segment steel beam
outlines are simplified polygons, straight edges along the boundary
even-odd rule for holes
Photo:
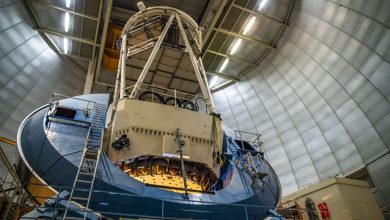
[[[30,1],[47,7],[56,9],[62,11],[67,12],[73,14],[77,16],[83,17],[88,19],[98,21],[98,17],[93,16],[89,15],[88,15],[74,11],[70,10],[67,8],[66,8],[59,6],[46,2],[39,0],[28,0]]]
[[[232,81],[228,81],[226,82],[225,82],[215,87],[211,92],[217,92],[225,88],[229,87],[229,86],[234,84],[236,82]]]
[[[87,44],[99,47],[100,45],[95,43],[91,40],[83,38],[76,37],[63,32],[60,32],[58,31],[45,28],[34,28],[34,30],[38,31],[38,32],[55,35],[57,36],[64,37]]]
[[[30,1],[28,0],[24,0],[22,1],[25,7],[27,13],[31,18],[32,21],[34,25],[35,26],[39,28],[41,27],[38,16],[32,7],[33,7]],[[61,53],[60,49],[58,47],[47,34],[40,32],[40,35],[49,46],[51,48],[56,52],[59,53]]]
[[[215,107],[212,99],[205,73],[202,62],[200,56],[198,61],[193,52],[182,23],[179,15],[177,13],[176,16],[176,20],[184,41],[190,60],[195,72],[195,74],[199,82],[200,87],[207,106],[212,113],[216,113]]]
[[[213,72],[206,72],[207,75],[216,76],[220,77],[221,78],[222,78],[236,82],[237,82],[241,81],[237,78],[226,74]]]
[[[288,25],[287,26],[291,13],[295,0],[292,0],[291,4],[290,4],[288,12],[286,18],[282,23],[286,25],[282,27],[276,37],[273,43],[271,44],[275,46],[278,41],[280,38],[282,34]],[[239,73],[237,77],[240,78],[245,75],[252,70],[256,66],[254,66],[246,68],[246,69]],[[265,57],[269,54],[270,50],[266,50],[262,55],[256,62],[256,65],[257,67]]]
[[[104,21],[102,33],[102,37],[100,43],[102,45],[99,49],[96,70],[94,74],[95,82],[98,82],[99,80],[100,73],[101,69],[102,61],[104,53],[105,46],[107,33],[109,23],[111,12],[113,0],[108,0],[107,2],[106,11],[104,19],[106,19]]]
[[[210,35],[212,31],[215,27],[216,23],[218,20],[227,2],[227,0],[223,0],[220,6],[217,11],[217,12],[212,21],[209,28],[208,28],[204,37],[203,38],[203,42],[207,42]],[[230,4],[229,7],[226,12],[221,22],[218,26],[220,27],[222,23],[223,23],[226,18],[227,14],[229,13],[232,6],[232,4]],[[215,37],[215,33],[212,38],[206,48],[206,51],[212,43]],[[204,53],[202,57],[203,59],[204,57]],[[203,48],[203,45],[202,46]]]
[[[211,32],[215,26],[223,10],[224,9],[227,2],[227,0],[222,0],[221,4],[218,9],[217,12],[214,17],[210,24],[210,26],[207,30],[206,33],[203,38],[203,42],[205,42],[206,43],[210,36]],[[228,10],[229,11],[231,6],[230,5]],[[204,20],[202,17],[202,21]],[[202,25],[202,22],[201,23]]]
[[[237,61],[246,63],[252,66],[254,66],[257,64],[249,62],[243,59],[242,59],[228,55],[221,53],[220,53],[216,51],[210,50],[205,51],[208,52],[212,54],[213,54],[227,58],[232,59]]]
[[[94,41],[95,44],[97,43],[98,36],[101,17],[103,5],[103,0],[100,0],[100,3],[98,15],[98,19],[96,25]],[[94,45],[93,47],[92,56],[92,60],[96,60],[95,59],[96,46]],[[104,44],[102,44],[102,48],[104,49]],[[94,70],[93,72],[95,72]],[[81,45],[80,46],[81,48]],[[95,69],[95,66],[94,67]]]
[[[245,8],[236,4],[231,5],[236,8],[244,11],[256,16],[259,16],[264,17],[279,23],[286,26],[288,25],[286,24],[281,20],[275,18],[258,12],[253,11],[247,8]]]
[[[127,44],[127,34],[124,34],[122,37],[121,52],[120,56],[119,63],[121,69],[120,86],[120,96],[119,94],[120,99],[123,99],[125,94],[126,88],[126,62]]]
[[[92,90],[93,79],[93,75],[94,63],[95,60],[90,60],[89,62],[87,74],[84,87],[84,91],[83,94],[90,94]]]
[[[90,62],[88,61],[93,60],[89,57],[86,57],[78,55],[66,54],[62,52],[56,52],[59,54],[64,55],[62,56],[67,57],[74,58],[84,60]]]
[[[175,16],[175,14],[171,14],[171,15],[162,32],[158,40],[149,57],[148,60],[145,65],[144,68],[141,73],[138,80],[134,86],[130,96],[132,98],[136,97],[142,83],[157,53],[164,38],[168,31],[169,27],[170,27]],[[125,60],[127,58],[125,57],[121,58]]]
[[[262,41],[248,37],[244,35],[234,32],[232,32],[228,30],[220,28],[214,28],[214,30],[216,30],[218,32],[229,35],[231,36],[240,38],[247,41],[253,42],[260,45],[270,49],[276,49],[276,47]]]
[[[199,25],[199,26],[203,26],[213,7],[215,3],[215,0],[209,0],[204,10],[203,9],[203,14],[200,20]],[[221,8],[221,5],[220,6]]]
[[[221,22],[219,24],[218,28],[222,28],[221,27],[229,13],[233,6],[231,5],[236,1],[234,0],[229,4],[229,6],[228,10],[223,17]],[[244,11],[241,11],[238,16],[236,20],[234,21],[232,29],[235,28],[238,22],[241,18],[244,13]],[[211,41],[210,42],[207,46],[207,49],[202,51],[206,52],[205,51],[208,49],[209,49],[212,44],[213,43],[216,36],[217,36],[217,32],[215,32],[212,37]],[[229,38],[228,34],[223,41],[221,46],[219,47],[218,52],[221,52],[221,50],[225,45]],[[216,57],[217,56],[215,56],[208,67],[211,67],[215,61]],[[249,1],[248,0],[245,4],[245,8],[251,2]],[[206,53],[205,53],[203,53],[202,59],[203,58]]]
[[[285,20],[283,21],[281,21],[277,20],[277,22],[284,24],[284,25],[281,30],[278,34],[272,45],[276,45],[276,44],[279,39],[281,35],[288,25],[288,23],[291,13],[293,5],[295,1],[293,0],[292,1],[290,5],[288,13]],[[249,72],[254,68],[260,64],[260,63],[270,51],[271,50],[268,50],[263,53],[263,55],[258,60],[254,66],[249,67],[242,72],[238,75],[238,78],[240,78]],[[236,82],[230,81],[218,85],[214,90],[213,88],[212,92],[216,92],[228,87]],[[234,7],[242,9],[242,10],[254,13],[255,12],[248,10],[250,9],[242,8],[241,6],[233,5]]]

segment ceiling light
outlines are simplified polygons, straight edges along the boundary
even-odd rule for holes
[[[65,38],[63,40],[63,49],[65,54],[69,53],[68,52],[68,40],[69,39]]]
[[[226,57],[225,59],[219,70],[219,72],[222,72],[226,67],[229,61],[228,57],[227,59]]]
[[[262,10],[262,9],[265,5],[267,1],[268,0],[261,0],[261,2],[258,9],[259,11]]]
[[[210,80],[209,86],[210,88],[214,87],[218,79],[218,76],[212,76]]]
[[[66,7],[69,8],[70,8],[71,0],[66,0]]]
[[[241,43],[242,39],[236,39],[231,49],[229,54],[232,55],[236,52],[239,47]]]
[[[243,34],[246,35],[252,27],[256,19],[255,15],[254,17],[253,15],[252,17],[247,24],[244,29]]]
[[[66,12],[65,17],[65,22],[64,26],[65,32],[68,32],[69,30],[69,25],[70,21],[69,23],[70,17],[70,16],[68,12]]]

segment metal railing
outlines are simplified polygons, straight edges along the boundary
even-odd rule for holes
[[[157,101],[163,104],[168,104],[173,106],[185,108],[201,112],[207,113],[207,108],[206,103],[203,97],[199,95],[195,95],[185,92],[179,91],[175,89],[170,89],[155,85],[155,84],[142,83],[139,91],[140,91],[138,99],[142,99],[141,95],[148,91],[151,95],[151,102],[155,102]],[[126,87],[126,94],[130,94],[135,85],[130,86]],[[194,109],[192,109],[190,105],[186,107],[186,104],[193,105]],[[205,106],[200,106],[199,104],[203,104]]]
[[[88,104],[87,105],[86,108],[83,109],[87,110],[93,110],[95,108],[96,102],[94,101],[83,99],[75,97],[73,97],[61,94],[53,93],[52,92],[50,103],[58,102],[59,101],[65,99],[69,99],[81,101]],[[91,108],[90,106],[91,104]]]
[[[52,93],[51,98],[49,104],[49,111],[47,115],[51,122],[52,121],[63,122],[76,125],[87,126],[89,125],[89,120],[87,120],[91,114],[94,110],[97,103],[93,101],[88,100],[75,97],[72,97],[60,94]],[[76,111],[80,111],[83,112],[83,118],[79,119],[71,119],[54,115],[57,108],[57,107],[61,107],[72,110]],[[60,101],[64,99],[68,99],[73,100],[77,102],[78,106],[82,106],[80,108],[76,108],[68,106],[60,106]]]
[[[244,204],[226,204],[194,200],[188,199],[187,201],[192,204],[201,205],[212,205],[219,206],[223,205],[229,207],[224,211],[209,211],[192,209],[168,207],[165,203],[170,202],[182,202],[183,200],[171,198],[157,197],[152,198],[160,201],[160,206],[156,206],[155,203],[149,205],[133,203],[131,207],[127,204],[121,204],[119,200],[114,203],[103,202],[106,207],[111,206],[110,210],[116,210],[132,208],[135,209],[142,209],[151,210],[147,212],[152,214],[152,210],[161,214],[156,215],[137,214],[129,212],[119,212],[103,210],[87,210],[86,212],[98,214],[105,216],[130,217],[135,218],[162,219],[212,219],[212,217],[216,215],[237,216],[237,219],[250,219],[250,218],[262,216],[258,211],[259,209],[266,210],[270,209],[274,210],[275,206],[264,206]],[[133,198],[133,201],[139,201],[143,199],[152,199],[145,196],[127,193],[105,191],[101,190],[90,190],[82,188],[74,188],[78,191],[90,192],[104,196],[116,195],[121,196],[122,200]],[[41,211],[45,209],[49,212],[53,210],[63,212],[67,209],[59,203],[51,206],[42,208],[42,207],[35,204],[20,204],[17,205],[25,209],[30,209],[40,208]],[[61,186],[57,185],[50,185],[35,183],[26,183],[23,187],[27,187],[30,185],[45,187],[49,186],[58,189],[59,192],[67,191],[71,191],[72,187]],[[47,199],[58,198],[58,201],[67,201],[67,199],[65,198],[41,196],[35,196],[36,199]],[[69,207],[67,211],[85,211],[84,209],[80,208]],[[99,201],[91,201],[90,206],[101,204]],[[297,209],[295,208],[290,210],[306,211],[306,209]],[[190,217],[192,216],[202,216],[198,218]],[[176,213],[174,216],[169,213]]]
[[[229,207],[225,209],[227,211],[208,211],[192,209],[182,209],[169,206],[166,203],[170,201],[177,201],[180,199],[165,198],[156,196],[154,199],[160,200],[160,205],[156,206],[155,204],[146,205],[135,204],[130,206],[127,204],[120,204],[119,200],[116,204],[105,203],[106,206],[116,206],[111,210],[119,210],[119,207],[126,208],[153,210],[154,214],[150,210],[149,214],[136,214],[130,211],[126,212],[100,210],[87,210],[87,212],[109,217],[116,216],[126,218],[169,219],[213,219],[213,216],[227,215],[231,216],[235,216],[239,219],[257,219],[260,214],[256,215],[256,210],[261,209],[267,209],[276,210],[284,215],[293,218],[299,213],[300,216],[305,215],[311,212],[316,212],[318,211],[305,208],[293,207],[294,208],[277,207],[240,204],[225,204],[192,200],[190,198],[188,201],[193,204],[206,205],[223,205]],[[368,210],[365,203],[353,203],[328,203],[328,207],[332,210],[332,215],[341,215],[347,218],[357,217],[351,210],[353,208],[360,207],[363,212],[359,214],[364,214],[365,219],[370,219],[370,216],[374,217]],[[40,213],[51,212],[53,220],[56,217],[61,216],[66,209],[67,208],[59,203],[55,203],[50,206],[43,207],[33,203],[25,203],[19,202],[14,204],[14,208],[21,210],[32,210],[40,207]],[[121,196],[124,200],[127,198],[133,198],[133,201],[138,201],[145,198],[144,196],[126,193],[104,191],[100,190],[92,190],[93,193],[99,193],[105,195],[109,195],[116,194]],[[27,187],[30,185],[45,187],[49,186],[58,189],[59,192],[65,191],[69,191],[73,188],[56,185],[50,185],[35,183],[26,183],[22,186]],[[34,199],[49,199],[58,198],[58,201],[67,201],[59,197],[35,196]],[[70,207],[68,211],[80,211],[81,208]],[[24,219],[37,219],[33,217],[24,217]],[[176,212],[175,216],[170,215],[169,212]],[[86,189],[77,189],[81,191],[90,191]],[[97,204],[100,202],[94,201],[90,204]],[[27,212],[22,213],[20,214],[26,214]]]
[[[0,202],[0,219],[18,219],[19,215],[23,212],[23,209],[16,204],[22,203],[32,203],[27,192],[25,191],[21,182],[17,174],[14,166],[9,161],[7,156],[4,152],[2,147],[0,144],[0,184],[1,196],[2,198]],[[8,144],[15,145],[5,141],[2,138],[0,141]]]
[[[227,146],[233,155],[233,165],[245,172],[241,173],[240,171],[240,175],[243,182],[246,182],[246,179],[242,175],[245,173],[251,176],[253,174],[250,169],[243,167],[250,164],[247,157],[251,157],[250,160],[253,160],[252,156],[250,151],[241,151],[239,144],[243,144],[240,140],[236,141],[228,138]],[[261,166],[268,174],[266,177],[267,179],[263,181],[262,187],[267,186],[276,200],[280,202],[281,200],[281,191],[278,189],[281,189],[281,185],[279,180],[275,172],[267,161],[263,157],[258,151],[255,156],[259,163],[261,170]],[[257,136],[259,135],[248,132],[244,133],[253,134]],[[270,179],[270,176],[274,176],[275,178]],[[258,138],[254,140],[260,141]],[[255,182],[252,182],[252,186],[253,184]]]
[[[263,145],[263,143],[261,139],[261,134],[250,132],[238,130],[234,130],[235,139],[239,142],[241,141],[241,146],[245,145],[243,144],[244,141],[252,145],[252,147],[256,150],[260,150],[258,151],[264,152]]]

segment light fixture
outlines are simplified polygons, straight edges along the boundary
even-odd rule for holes
[[[63,38],[63,49],[65,54],[69,53],[68,52],[68,39],[67,38]]]
[[[70,8],[71,0],[66,0],[66,7],[69,8]]]
[[[68,32],[69,30],[70,16],[68,12],[66,12],[65,17],[64,28],[65,32]]]
[[[246,35],[252,27],[256,19],[255,15],[254,17],[253,15],[252,17],[247,24],[244,29],[243,34]]]
[[[232,55],[236,52],[239,47],[241,43],[242,39],[236,39],[231,49],[229,54]]]
[[[212,76],[210,80],[209,86],[210,88],[214,87],[218,79],[218,76]]]
[[[262,10],[265,5],[267,1],[268,0],[261,0],[261,2],[258,8],[259,11]]]
[[[227,59],[226,57],[225,59],[219,70],[219,72],[222,72],[226,67],[229,61],[228,57]]]

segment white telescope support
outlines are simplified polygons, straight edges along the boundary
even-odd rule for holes
[[[151,65],[156,55],[160,48],[162,42],[165,36],[168,31],[169,27],[170,27],[175,16],[175,13],[172,13],[161,34],[146,63],[134,87],[130,96],[130,98],[132,98],[136,97],[138,92],[145,77],[148,72]]]
[[[199,56],[198,59],[199,66],[200,68],[200,72],[201,72],[203,77],[203,81],[205,85],[208,99],[210,103],[211,108],[211,112],[216,113],[216,112],[213,100],[211,97],[211,91],[210,91],[206,74],[206,72],[203,65],[201,56]]]
[[[202,63],[197,61],[197,60],[192,50],[191,46],[189,42],[183,26],[179,15],[177,13],[176,15],[176,19],[178,23],[182,36],[186,46],[186,49],[188,53],[196,75],[198,81],[207,106],[211,112],[216,113],[215,109],[211,96],[210,90],[208,89],[207,80],[205,77],[205,75]]]
[[[122,38],[121,51],[120,60],[121,70],[120,68],[121,76],[120,95],[120,99],[123,99],[125,94],[126,86],[126,62],[127,44],[127,34],[124,34]]]
[[[119,83],[121,75],[120,67],[117,71],[116,79],[115,84],[115,85],[113,100],[114,105],[115,107],[118,101],[119,84]]]
[[[141,73],[130,94],[129,98],[136,98],[143,82],[157,54],[166,35],[175,18],[178,25],[183,42],[184,40],[185,47],[192,65],[203,96],[205,100],[209,112],[216,113],[215,107],[212,98],[203,64],[200,56],[195,55],[191,44],[189,38],[192,38],[195,42],[198,49],[201,45],[201,33],[195,21],[185,13],[179,10],[161,6],[157,7],[148,8],[144,11],[140,11],[129,19],[124,28],[122,34],[122,45],[119,65],[120,71],[120,80],[119,99],[123,99],[125,95],[126,85],[125,75],[126,71],[126,61],[128,53],[127,42],[128,34],[131,29],[135,27],[135,25],[142,21],[148,16],[158,16],[159,14],[169,16],[169,18],[155,44],[150,55],[149,56],[146,63],[143,68]],[[189,28],[188,32],[189,36],[184,28],[182,21],[185,21]]]

